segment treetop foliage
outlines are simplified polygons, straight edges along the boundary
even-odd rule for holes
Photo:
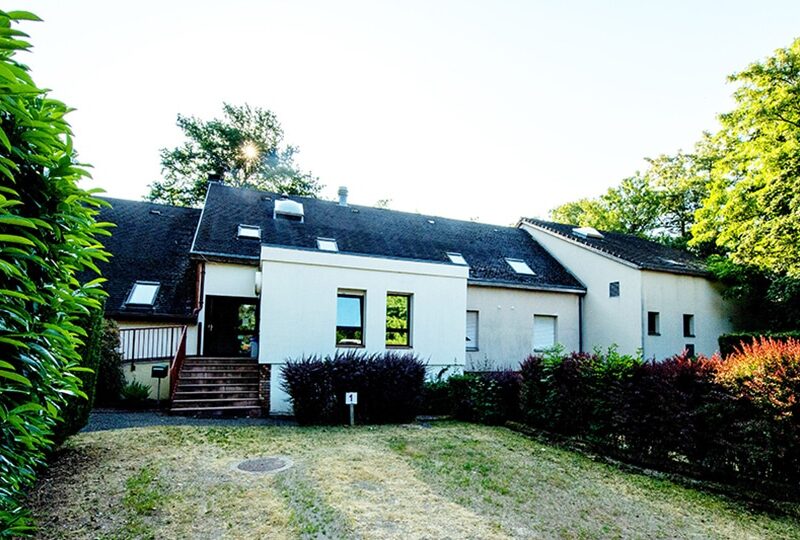
[[[177,124],[186,137],[185,143],[175,148],[161,150],[162,179],[151,184],[148,200],[179,206],[196,206],[203,203],[210,176],[231,185],[304,196],[316,196],[322,187],[317,178],[309,173],[301,171],[294,162],[297,147],[282,145],[284,134],[276,115],[272,111],[248,105],[235,105],[224,103],[223,117],[210,120],[203,120],[193,116],[178,115]]]

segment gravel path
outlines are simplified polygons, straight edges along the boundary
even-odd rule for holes
[[[108,409],[95,409],[90,415],[88,423],[81,431],[86,432],[101,431],[139,427],[162,426],[250,426],[287,425],[296,425],[292,420],[276,418],[198,418],[178,416],[172,416],[158,411],[146,411],[136,412]]]

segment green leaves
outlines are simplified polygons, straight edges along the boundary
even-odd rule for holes
[[[187,141],[175,149],[161,149],[161,162],[164,179],[153,183],[148,198],[153,201],[182,206],[197,206],[205,199],[209,176],[214,176],[231,185],[298,195],[315,196],[322,188],[317,179],[309,173],[301,172],[294,162],[295,147],[282,145],[283,132],[275,114],[269,110],[247,105],[238,106],[223,104],[223,119],[206,120],[178,115],[177,124],[184,132]]]
[[[78,186],[78,181],[89,174],[75,161],[69,126],[63,118],[70,109],[60,102],[49,98],[47,92],[34,84],[27,67],[13,59],[16,52],[30,48],[26,34],[12,27],[15,21],[39,21],[35,15],[26,11],[0,12],[0,538],[20,537],[31,531],[21,503],[26,489],[34,482],[36,471],[44,465],[45,455],[53,446],[52,433],[55,423],[66,416],[65,407],[92,392],[91,374],[83,370],[85,352],[81,340],[88,315],[100,316],[102,291],[96,278],[82,285],[83,271],[95,268],[94,262],[108,256],[95,237],[107,231],[94,221],[102,202]],[[85,390],[81,390],[81,375],[88,382]]]

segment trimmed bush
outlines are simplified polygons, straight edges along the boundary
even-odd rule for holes
[[[418,413],[424,386],[426,367],[415,355],[390,352],[383,354],[368,354],[358,351],[350,351],[330,357],[307,357],[288,362],[282,369],[283,387],[290,397],[296,420],[301,424],[343,424],[349,422],[349,408],[344,401],[346,392],[358,392],[358,404],[356,408],[356,422],[364,424],[403,423],[412,421]]]
[[[718,339],[720,353],[723,358],[726,358],[740,349],[742,345],[751,344],[765,338],[769,338],[775,341],[786,341],[791,339],[800,340],[800,331],[793,331],[791,332],[742,332],[726,334],[721,335]]]
[[[119,329],[115,321],[108,319],[103,319],[99,358],[99,364],[97,376],[97,387],[95,399],[95,406],[118,406],[124,384],[124,376],[122,372],[122,355],[119,349],[120,343]]]
[[[450,377],[447,382],[451,414],[457,419],[488,424],[500,424],[506,421],[519,419],[520,413],[519,397],[520,393],[520,377],[518,373],[510,370],[487,372],[474,372]]]
[[[100,310],[101,280],[80,281],[78,276],[97,271],[96,261],[107,257],[95,236],[104,233],[104,225],[96,223],[97,207],[104,203],[77,185],[87,173],[76,160],[70,129],[64,117],[70,109],[35,85],[26,66],[14,58],[19,51],[30,51],[27,35],[14,27],[19,20],[40,20],[30,12],[0,12],[0,25],[4,37],[0,42],[0,210],[0,394],[0,538],[21,537],[31,532],[31,524],[22,506],[27,488],[34,483],[38,469],[45,465],[45,455],[53,447],[52,430],[70,397],[87,398],[81,390],[79,344],[87,336],[80,324],[95,310]]]

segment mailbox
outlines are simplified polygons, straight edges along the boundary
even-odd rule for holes
[[[159,379],[166,378],[168,374],[168,367],[165,363],[151,366],[151,377]]]

